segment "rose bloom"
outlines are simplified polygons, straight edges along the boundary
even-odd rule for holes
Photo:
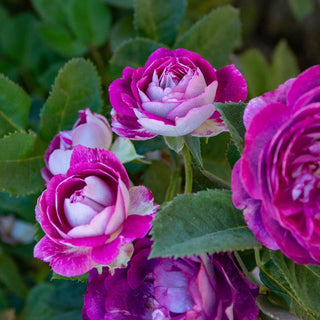
[[[79,111],[79,118],[74,125],[72,130],[59,132],[50,143],[45,155],[45,159],[46,167],[42,169],[41,174],[47,184],[52,177],[52,176],[56,174],[66,173],[70,165],[70,160],[73,148],[79,144],[87,147],[105,149],[109,149],[112,142],[112,133],[111,128],[106,118],[99,114],[92,113],[89,108]]]
[[[36,218],[46,235],[37,243],[34,249],[34,256],[44,261],[49,262],[54,272],[66,276],[76,276],[84,273],[98,265],[107,265],[113,268],[125,266],[132,255],[133,247],[132,243],[135,239],[144,237],[150,229],[154,214],[158,206],[153,203],[153,197],[150,191],[143,186],[130,187],[129,178],[125,169],[121,163],[112,152],[101,149],[92,149],[79,145],[74,148],[71,156],[70,167],[66,174],[55,175],[50,181],[46,189],[39,198],[36,208]]]
[[[236,207],[243,210],[245,219],[255,236],[266,246],[271,249],[281,249],[284,254],[297,263],[302,264],[320,264],[320,66],[315,66],[302,73],[295,79],[290,79],[273,92],[269,92],[260,97],[251,100],[245,110],[244,121],[247,131],[245,137],[245,147],[242,156],[233,169],[232,179],[233,201]]]
[[[247,95],[247,88],[246,81],[238,70],[231,64],[216,71],[207,61],[197,54],[184,49],[169,50],[162,48],[152,53],[144,67],[136,69],[126,67],[123,71],[122,78],[115,80],[109,87],[110,100],[113,107],[112,114],[112,123],[113,131],[120,136],[138,140],[148,139],[157,135],[172,136],[181,136],[189,134],[196,136],[212,136],[226,130],[226,127],[220,118],[219,112],[215,110],[214,102],[226,102],[231,101],[235,102],[244,101]]]
[[[254,298],[258,292],[258,287],[248,282],[234,263],[231,255],[227,253],[211,255],[204,255],[202,259],[196,257],[181,259],[160,258],[148,260],[147,258],[150,252],[150,243],[148,247],[148,239],[143,239],[136,242],[134,255],[126,269],[117,269],[113,276],[105,268],[100,276],[95,270],[91,271],[86,295],[84,300],[83,319],[88,320],[102,319],[107,320],[199,320],[256,320],[258,311]]]

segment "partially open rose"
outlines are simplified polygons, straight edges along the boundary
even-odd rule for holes
[[[129,179],[124,167],[112,152],[100,149],[91,149],[79,145],[74,148],[71,156],[70,167],[66,174],[55,175],[50,181],[47,188],[39,198],[36,208],[36,218],[46,234],[34,248],[34,256],[49,263],[55,272],[65,276],[74,276],[82,274],[88,271],[96,265],[107,265],[113,268],[125,265],[132,254],[132,241],[145,236],[151,228],[151,222],[158,206],[153,203],[153,197],[150,191],[143,186],[130,187]]]
[[[235,102],[244,101],[247,95],[246,81],[238,70],[232,65],[216,70],[204,59],[199,55],[184,49],[169,50],[162,48],[157,50],[151,55],[143,68],[133,69],[127,66],[123,71],[123,77],[114,81],[109,88],[110,100],[113,107],[112,114],[112,123],[113,131],[119,135],[132,139],[142,140],[151,138],[157,135],[172,136],[181,136],[189,134],[196,136],[213,136],[227,129],[220,118],[220,114],[215,110],[214,102],[222,102],[231,101]]]
[[[72,130],[59,132],[50,143],[45,155],[45,159],[46,167],[42,169],[41,174],[47,183],[55,174],[66,173],[69,168],[72,151],[75,146],[80,144],[84,146],[94,148],[109,149],[112,141],[112,133],[111,128],[106,118],[99,114],[92,113],[89,108],[79,111],[79,118],[74,125]]]
[[[320,264],[320,66],[314,66],[301,74],[295,79],[291,79],[274,91],[250,101],[245,111],[244,122],[247,128],[244,151],[242,157],[236,164],[233,171],[232,179],[233,201],[236,207],[244,210],[244,215],[249,227],[260,241],[270,249],[281,249],[284,254],[297,263],[304,264]]]

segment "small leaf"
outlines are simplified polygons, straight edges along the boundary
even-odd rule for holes
[[[271,90],[275,89],[279,85],[283,83],[289,79],[297,76],[299,72],[298,67],[298,63],[297,59],[285,40],[281,40],[278,44],[274,51],[273,56],[271,68],[271,72],[270,83],[269,85]]]
[[[39,30],[44,42],[45,42],[54,50],[62,55],[67,57],[80,56],[84,54],[87,50],[86,44],[76,38],[69,32],[67,28],[63,26],[46,23],[39,24]]]
[[[174,137],[168,137],[164,136],[164,140],[168,147],[170,149],[176,152],[177,153],[181,152],[183,148],[185,142],[183,137],[182,136]]]
[[[25,129],[27,124],[29,113],[31,105],[31,100],[29,96],[25,93],[23,89],[8,79],[4,75],[0,74],[0,136],[4,136],[3,135],[13,131]]]
[[[290,313],[286,310],[272,304],[265,296],[259,295],[256,299],[257,305],[261,311],[272,319],[279,320],[298,320],[300,319]]]
[[[203,165],[201,154],[200,142],[200,138],[191,136],[189,135],[185,135],[184,138],[185,143],[196,161],[198,165],[202,167]]]
[[[222,118],[226,125],[229,130],[235,144],[240,152],[242,152],[244,146],[244,142],[245,128],[243,122],[243,115],[246,104],[241,102],[235,103],[230,102],[225,104],[219,103],[215,103],[215,107],[220,113]]]
[[[26,293],[27,293],[27,289],[24,283],[17,267],[15,263],[9,256],[1,255],[0,256],[0,282],[2,283],[12,292],[18,297],[22,298],[25,297]]]
[[[137,32],[134,30],[133,25],[133,18],[131,14],[130,14],[118,20],[113,27],[110,32],[110,45],[113,52],[115,52],[122,43],[131,39],[137,37]]]
[[[135,0],[135,25],[141,35],[166,44],[171,44],[175,40],[179,26],[185,13],[186,5],[187,5],[186,0],[168,0],[164,1],[152,0]]]
[[[36,11],[43,21],[51,23],[62,26],[66,24],[67,20],[65,13],[64,6],[64,0],[46,1],[48,0],[31,0],[32,5],[33,7]]]
[[[22,195],[31,194],[41,190],[43,187],[43,181],[40,174],[40,169],[44,166],[43,154],[38,153],[35,155],[31,153],[35,148],[38,138],[35,134],[22,132],[17,132],[0,139],[0,150],[6,150],[0,153],[0,176],[1,184],[0,191],[8,192],[17,195]],[[37,151],[41,152],[41,148]]]
[[[184,34],[179,38],[175,45],[175,48],[184,48],[199,53],[204,58],[208,60],[215,68],[219,68],[225,65],[231,53],[235,46],[240,40],[240,30],[241,28],[238,10],[229,6],[223,6],[225,7],[220,7],[214,10],[206,16],[205,16],[195,24]]]
[[[271,71],[267,61],[259,50],[255,49],[250,49],[245,52],[240,58],[242,70],[245,78],[248,84],[248,93],[251,98],[256,97],[260,95],[269,90],[269,78],[271,75]]]
[[[117,49],[114,53],[110,61],[113,64],[118,65],[123,67],[128,66],[133,68],[137,68],[143,66],[146,62],[151,53],[160,48],[165,46],[152,40],[144,38],[135,38],[129,40],[125,42],[120,46]]]
[[[118,137],[114,142],[112,145],[111,150],[118,158],[122,163],[126,163],[134,160],[143,158],[143,156],[137,154],[135,148],[133,144],[130,140],[126,138]]]
[[[231,199],[231,192],[220,190],[209,190],[193,194],[178,195],[174,200],[163,206],[153,224],[152,235],[154,242],[151,257],[188,256],[195,254],[200,254],[205,252],[212,253],[224,251],[243,250],[255,247],[260,245],[246,225],[241,212],[234,208]]]
[[[313,7],[313,1],[311,0],[289,0],[289,5],[293,13],[298,20],[302,20],[306,17],[312,13]]]
[[[61,130],[70,130],[75,122],[78,118],[78,111],[86,108],[90,108],[92,112],[98,112],[102,105],[101,94],[101,83],[94,65],[89,61],[79,58],[70,60],[60,71],[53,86],[52,91],[41,112],[40,119],[40,135],[44,140],[49,141]]]
[[[92,44],[96,46],[100,46],[105,43],[108,35],[111,24],[111,16],[110,12],[108,8],[102,0],[74,0],[70,9],[69,19],[70,25],[75,34],[79,39],[88,44]]]

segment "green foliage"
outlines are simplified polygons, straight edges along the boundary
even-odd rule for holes
[[[0,153],[0,168],[1,190],[16,195],[22,195],[31,194],[41,190],[43,186],[43,182],[40,173],[40,169],[44,166],[43,153],[34,155],[33,151],[37,142],[37,137],[35,134],[23,132],[15,132],[1,139],[0,140],[0,149],[5,151]]]
[[[224,7],[220,7],[214,10],[209,14],[205,16],[195,24],[184,34],[179,38],[175,44],[175,48],[185,48],[189,50],[197,52],[210,62],[215,68],[220,68],[226,63],[232,51],[239,42],[240,40],[240,28],[241,30],[239,15],[238,11],[230,6],[226,6]]]
[[[163,206],[158,214],[157,219],[153,222],[152,237],[154,242],[151,257],[188,256],[206,252],[211,253],[223,251],[244,250],[250,248],[256,247],[260,245],[244,222],[242,213],[234,208],[232,204],[230,192],[222,190],[210,190],[192,194],[179,195],[171,202]]]
[[[4,284],[6,288],[16,295],[17,297],[22,298],[26,296],[27,290],[18,268],[15,262],[8,256],[1,254],[0,255],[0,283]]]
[[[186,0],[169,0],[165,1],[151,0],[135,0],[135,26],[141,34],[141,36],[146,37],[165,44],[172,44],[177,35],[179,26],[185,13],[186,5],[187,5]]]
[[[110,12],[108,8],[102,0],[73,0],[72,5],[69,16],[69,21],[73,31],[77,38],[90,45],[100,46],[105,43],[108,35],[111,24],[111,17]]]
[[[41,113],[40,130],[39,132],[41,137],[47,141],[49,141],[61,130],[71,129],[78,116],[78,111],[86,108],[90,108],[92,112],[98,112],[102,106],[100,80],[94,65],[89,61],[80,58],[78,59],[73,59],[66,64],[60,71],[56,79],[49,97],[45,104]]]
[[[240,152],[242,151],[244,146],[244,142],[245,128],[243,122],[243,115],[246,104],[241,102],[237,103],[231,103],[224,103],[226,104],[219,103],[215,103],[215,107],[220,113],[223,120],[227,126],[229,130],[235,144]]]
[[[113,55],[110,61],[113,64],[124,67],[128,66],[136,68],[143,66],[146,62],[150,54],[157,49],[163,47],[163,45],[152,40],[145,38],[134,38],[136,39],[131,39],[122,43],[116,50]]]
[[[272,289],[276,289],[286,294],[291,297],[293,306],[291,311],[303,319],[320,319],[320,306],[318,302],[320,298],[320,268],[315,266],[301,265],[296,264],[291,260],[287,258],[279,251],[269,251],[270,259],[265,264],[260,267],[265,284],[269,286],[272,282]],[[297,310],[301,310],[298,315]],[[304,312],[300,313],[302,309]]]
[[[0,136],[16,130],[21,130],[26,129],[31,104],[31,100],[21,87],[20,87],[1,74],[0,75]]]
[[[298,20],[302,20],[308,16],[309,15],[310,15],[313,9],[314,3],[312,0],[289,0],[289,5],[293,13]]]

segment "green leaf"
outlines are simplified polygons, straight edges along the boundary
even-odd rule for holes
[[[289,0],[289,5],[293,13],[298,20],[302,20],[310,14],[311,14],[314,6],[314,4],[312,0]]]
[[[265,276],[275,285],[292,298],[294,304],[298,305],[300,309],[304,310],[309,314],[315,317],[315,319],[320,318],[320,307],[319,303],[320,297],[320,267],[314,266],[296,264],[291,260],[287,258],[279,251],[270,251],[270,260],[260,268]],[[296,312],[297,308],[296,306],[290,311]]]
[[[66,24],[67,20],[65,13],[64,6],[65,1],[63,0],[48,1],[46,0],[31,0],[32,5],[33,7],[36,11],[43,21],[62,26]]]
[[[199,53],[204,58],[208,60],[215,68],[219,68],[225,65],[233,49],[240,40],[240,30],[241,28],[238,10],[230,6],[224,6],[216,9],[206,16],[205,16],[195,24],[184,34],[179,38],[175,45],[175,48],[184,48]]]
[[[44,140],[49,141],[61,130],[70,130],[78,118],[78,111],[86,108],[90,108],[92,112],[99,112],[102,105],[101,94],[101,84],[96,69],[90,61],[78,58],[69,61],[60,71],[53,86],[52,91],[44,106],[40,116],[40,135]]]
[[[164,136],[164,140],[169,149],[170,149],[176,152],[177,153],[181,152],[183,148],[185,141],[183,137],[182,136],[174,137],[170,137]]]
[[[54,289],[54,285],[50,283],[44,283],[33,287],[30,291],[28,295],[26,300],[25,313],[25,320],[35,320],[33,319],[42,320],[51,320],[55,313],[54,312],[51,307],[47,302],[48,298],[51,296]]]
[[[40,174],[40,169],[44,166],[43,154],[33,154],[38,138],[35,134],[23,132],[17,132],[0,139],[0,150],[5,150],[5,152],[1,152],[0,157],[0,178],[1,182],[0,191],[8,192],[17,195],[22,195],[31,194],[41,190],[43,187],[43,181]],[[41,149],[38,150],[40,153]]]
[[[130,14],[118,20],[112,28],[110,32],[110,45],[113,52],[115,52],[121,44],[133,38],[137,37],[137,33],[133,27],[133,18],[131,14]]]
[[[0,136],[4,136],[3,135],[13,131],[25,129],[27,124],[31,103],[30,97],[25,93],[23,89],[8,79],[4,75],[0,74]]]
[[[297,317],[290,313],[286,310],[279,307],[273,304],[268,300],[266,296],[260,295],[256,298],[257,305],[261,311],[272,319],[279,320],[299,320]]]
[[[87,47],[85,43],[76,38],[70,33],[66,27],[58,25],[47,23],[41,23],[39,26],[39,30],[44,42],[54,50],[64,56],[68,57],[79,56],[83,55],[87,51]]]
[[[175,40],[179,26],[185,13],[186,5],[187,5],[186,0],[168,0],[164,1],[152,0],[135,0],[135,26],[142,36],[147,37],[159,42],[170,44]]]
[[[241,212],[234,208],[231,199],[231,192],[220,190],[209,190],[193,194],[178,195],[174,200],[163,206],[153,224],[152,235],[154,243],[153,248],[151,253],[151,257],[188,256],[195,254],[200,254],[205,252],[212,253],[224,251],[243,250],[255,247],[260,245],[246,225]]]
[[[144,157],[138,154],[137,155],[135,148],[133,144],[130,139],[119,137],[113,142],[111,149],[111,151],[114,152],[117,157],[122,163],[126,163],[134,160],[143,158]]]
[[[4,255],[0,255],[0,282],[2,283],[12,292],[18,297],[22,298],[25,297],[26,293],[27,293],[27,289],[22,279],[18,269],[14,261],[8,256]]]
[[[240,59],[242,71],[248,85],[248,93],[251,98],[256,97],[260,95],[269,90],[269,79],[272,74],[268,63],[260,51],[256,49],[250,49],[241,55]]]
[[[108,8],[102,0],[72,0],[72,5],[69,16],[69,21],[73,31],[78,38],[87,44],[91,44],[96,46],[100,46],[105,43],[110,29],[111,23],[111,16],[110,12]]]
[[[281,40],[278,44],[273,53],[273,56],[271,68],[270,87],[271,90],[275,89],[278,85],[283,83],[289,79],[297,76],[299,72],[297,59],[285,40]]]
[[[143,183],[147,188],[151,190],[154,197],[156,203],[160,204],[165,201],[166,196],[167,192],[170,182],[172,174],[172,171],[170,167],[161,161],[156,160],[151,162],[153,163],[144,171],[143,178]]]
[[[131,39],[125,42],[117,48],[112,57],[110,61],[113,64],[124,67],[129,66],[133,68],[137,68],[143,66],[146,62],[151,53],[152,53],[157,49],[165,46],[152,40],[144,38],[134,38],[136,39]]]
[[[246,104],[241,102],[235,103],[230,102],[225,104],[219,103],[215,103],[215,108],[219,111],[224,122],[229,130],[235,144],[240,152],[242,152],[244,146],[244,142],[245,128],[243,122],[243,115]]]
[[[191,136],[189,135],[185,135],[184,138],[185,143],[196,161],[198,165],[202,167],[203,165],[203,160],[202,162],[200,143],[200,138]]]

